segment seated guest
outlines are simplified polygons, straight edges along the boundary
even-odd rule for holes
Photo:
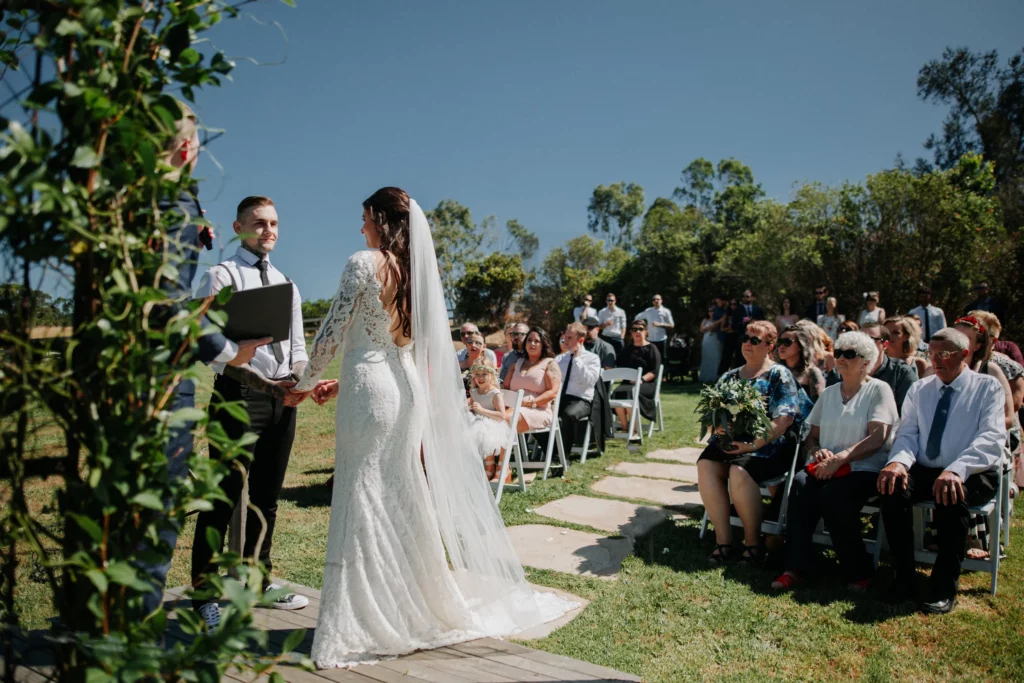
[[[835,345],[836,363],[843,381],[826,389],[808,417],[810,431],[804,446],[812,464],[795,475],[791,489],[786,534],[786,571],[771,584],[774,589],[788,589],[808,578],[814,532],[819,520],[824,517],[841,568],[851,586],[860,590],[868,589],[873,570],[873,558],[866,552],[861,535],[860,511],[868,500],[877,494],[878,472],[887,461],[890,438],[899,418],[892,390],[887,384],[868,375],[880,352],[873,340],[864,333],[850,332],[840,336]]]
[[[506,411],[503,394],[497,383],[497,369],[484,359],[470,368],[472,387],[466,403],[471,413],[470,420],[470,429],[478,450],[485,463],[485,472],[491,481],[495,481],[500,472],[501,456],[509,441],[510,432],[508,423],[510,416]],[[511,470],[507,474],[506,484],[511,481]]]
[[[524,323],[521,322],[513,324],[506,328],[506,350],[502,358],[502,362],[499,374],[499,381],[503,384],[509,371],[519,359],[524,357],[523,343],[530,328]]]
[[[756,439],[750,443],[735,441],[723,448],[720,433],[714,436],[698,459],[698,483],[701,499],[714,526],[717,546],[708,559],[716,564],[731,560],[733,551],[730,521],[730,501],[735,507],[744,527],[744,560],[759,564],[764,558],[764,549],[760,541],[763,509],[759,483],[787,474],[794,456],[794,437],[810,409],[810,403],[784,365],[776,364],[771,358],[777,335],[775,325],[766,321],[749,322],[741,341],[741,348],[746,364],[726,373],[717,381],[738,378],[752,383],[766,402],[768,415],[772,422],[772,433],[765,439]]]
[[[559,411],[560,428],[562,433],[564,452],[567,456],[572,448],[577,430],[577,425],[590,418],[595,392],[595,387],[601,376],[601,362],[597,355],[587,350],[584,345],[588,329],[581,323],[570,323],[563,334],[567,351],[556,358],[562,378],[562,395]],[[595,325],[594,330],[599,329],[599,323],[593,318]]]
[[[583,320],[586,331],[586,336],[584,344],[584,348],[588,351],[597,355],[600,361],[600,366],[605,369],[614,368],[616,361],[616,351],[612,345],[600,337],[601,327],[601,321],[597,318],[589,317]]]
[[[826,343],[829,339],[828,335],[822,328],[812,321],[804,319],[799,321],[793,326],[804,331],[808,334],[812,344],[812,357],[815,365],[824,372],[826,372],[826,357],[830,354],[826,350]]]
[[[515,427],[519,433],[549,427],[552,419],[552,410],[551,405],[561,388],[561,374],[558,364],[554,361],[550,338],[540,327],[531,327],[524,341],[524,354],[516,362],[503,381],[503,388],[513,391],[524,390],[519,422]]]
[[[878,323],[870,323],[862,327],[861,331],[872,339],[879,351],[879,355],[873,366],[869,371],[869,376],[884,382],[889,385],[893,392],[897,407],[901,414],[904,399],[912,384],[918,380],[915,369],[902,361],[892,358],[886,354],[886,349],[889,343],[889,333],[886,327]],[[834,371],[826,374],[826,383],[828,387],[841,382],[841,376],[838,372]]]
[[[996,315],[988,311],[971,311],[970,315],[979,320],[985,328],[992,346],[991,361],[997,365],[1003,372],[1010,386],[1014,411],[1018,412],[1024,404],[1024,366],[1007,355],[998,351],[998,337],[1001,332],[1001,323]]]
[[[846,320],[839,326],[838,333],[840,336],[846,332],[859,331],[859,324],[852,320]]]
[[[999,365],[991,360],[993,343],[984,326],[977,318],[969,316],[957,319],[954,323],[953,327],[965,335],[968,341],[968,348],[971,354],[968,360],[968,366],[975,372],[995,378],[1004,389],[1004,422],[1007,430],[1012,428],[1015,415],[1013,408],[1012,390],[1006,377]]]
[[[639,389],[639,405],[641,415],[650,421],[656,419],[656,408],[654,400],[656,391],[655,384],[658,369],[662,361],[658,348],[647,340],[647,322],[643,319],[637,319],[630,324],[630,338],[627,344],[618,355],[616,362],[617,367],[622,368],[640,369],[642,373],[642,383]],[[631,410],[623,408],[615,408],[622,431],[628,431],[631,417]],[[632,393],[632,386],[624,383],[615,390],[612,399],[628,399]]]
[[[475,331],[463,336],[463,342],[466,346],[459,353],[460,363],[460,367],[464,372],[468,372],[472,365],[476,364],[485,359],[489,363],[496,366],[493,352],[486,348],[483,335],[479,331]]]
[[[888,329],[890,340],[885,352],[891,357],[895,358],[915,367],[918,378],[923,378],[931,374],[931,369],[926,359],[918,356],[918,349],[921,339],[921,332],[918,322],[907,316],[894,316],[886,319],[883,324]]]
[[[895,577],[884,599],[892,605],[912,599],[912,584],[915,573],[913,505],[921,501],[935,501],[934,521],[937,532],[938,553],[929,582],[927,598],[920,608],[926,613],[947,613],[954,608],[970,521],[969,507],[984,504],[996,495],[998,472],[1006,439],[1004,416],[1004,390],[996,379],[970,370],[969,340],[959,330],[947,328],[934,333],[928,348],[935,374],[915,383],[906,396],[902,417],[889,458],[878,479],[878,491],[882,494],[881,511]]]
[[[1018,345],[1011,341],[1006,341],[998,337],[994,346],[994,350],[1005,355],[1019,364],[1024,365],[1024,357]],[[999,332],[1001,333],[1001,324]]]
[[[460,329],[460,336],[465,347],[458,351],[457,357],[459,361],[461,370],[466,371],[473,365],[475,361],[469,359],[469,346],[466,341],[472,334],[480,335],[481,342],[483,342],[483,337],[478,327],[473,323],[464,323]],[[492,364],[497,365],[497,360],[495,354],[482,343],[481,346],[484,355]]]
[[[813,356],[814,350],[813,343],[807,330],[791,325],[781,334],[776,351],[776,359],[784,363],[793,375],[797,383],[805,391],[812,402],[816,402],[821,393],[825,390],[825,377],[821,370],[815,365]]]
[[[837,312],[837,299],[829,296],[826,300],[826,313],[817,317],[815,321],[819,327],[823,329],[830,338],[835,339],[838,335],[838,329],[841,323],[845,321],[845,316]]]

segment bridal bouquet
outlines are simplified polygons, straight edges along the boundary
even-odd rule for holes
[[[709,431],[713,432],[720,427],[725,429],[725,435],[719,437],[726,445],[734,440],[752,440],[758,438],[765,438],[771,433],[772,427],[761,395],[752,384],[736,378],[730,378],[713,385],[707,385],[702,389],[695,412],[700,415],[701,429],[701,440]]]

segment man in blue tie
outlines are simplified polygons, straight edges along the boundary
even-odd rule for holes
[[[895,578],[883,600],[894,605],[913,598],[914,556],[912,505],[922,501],[934,501],[938,551],[921,611],[934,614],[949,613],[954,607],[970,521],[969,507],[984,504],[996,495],[998,472],[1007,436],[1004,418],[1004,390],[995,378],[974,372],[968,367],[969,347],[967,337],[951,327],[933,333],[928,350],[935,374],[915,383],[906,394],[902,416],[888,462],[879,475],[878,490],[882,495],[881,510]]]

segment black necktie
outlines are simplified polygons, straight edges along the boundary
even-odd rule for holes
[[[568,390],[569,381],[573,368],[573,360],[575,355],[571,353],[567,356],[569,361],[568,368],[564,377],[561,390],[561,403],[563,402]]]
[[[269,263],[265,259],[261,259],[254,265],[260,271],[261,282],[263,286],[267,286],[270,284],[268,274]],[[270,345],[276,360],[279,364],[284,363],[284,356],[281,349],[277,343],[271,343]]]
[[[924,307],[925,330],[924,341],[929,343],[931,334],[930,333],[930,316],[929,311],[927,306]]]

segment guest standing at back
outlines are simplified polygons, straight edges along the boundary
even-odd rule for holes
[[[648,341],[658,349],[660,359],[663,360],[666,356],[668,335],[674,327],[672,312],[663,305],[663,300],[661,294],[654,294],[652,301],[652,306],[637,315],[634,320],[643,320],[647,323]]]
[[[858,319],[858,323],[860,327],[873,322],[884,323],[886,316],[885,309],[879,306],[879,293],[876,291],[870,291],[865,294],[865,307],[861,312]]]
[[[627,322],[626,312],[617,306],[617,296],[610,292],[606,297],[606,307],[600,310],[597,315],[600,325],[600,335],[604,341],[611,345],[617,354],[623,347],[626,334]]]

